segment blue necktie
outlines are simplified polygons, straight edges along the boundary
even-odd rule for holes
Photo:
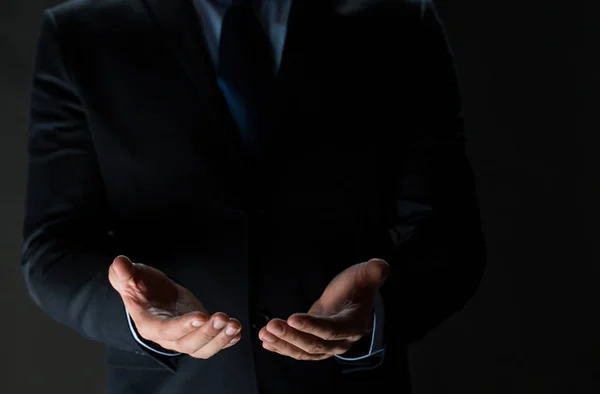
[[[217,67],[218,84],[223,93],[235,122],[246,145],[255,159],[263,159],[269,147],[269,130],[268,101],[271,97],[275,73],[275,62],[272,48],[270,42],[252,9],[252,0],[236,1],[227,9],[223,22],[219,46],[219,53]]]

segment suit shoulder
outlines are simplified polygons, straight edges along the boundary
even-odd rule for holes
[[[138,0],[69,0],[47,9],[55,18],[63,20],[69,20],[82,18],[86,19],[90,17],[104,15],[108,13],[114,13],[119,14],[135,12],[136,10],[143,11],[144,3]]]
[[[47,9],[46,13],[50,15],[55,22],[60,35],[64,37],[68,37],[72,34],[77,34],[85,36],[89,34],[93,36],[95,32],[99,32],[117,29],[128,24],[134,26],[136,21],[140,21],[144,19],[145,12],[144,3],[138,0],[69,0],[56,6]]]
[[[431,0],[342,0],[333,0],[333,7],[336,12],[343,15],[350,15],[364,13],[364,12],[377,14],[381,17],[386,16],[396,19],[397,22],[399,18],[405,19],[416,18],[431,7]]]

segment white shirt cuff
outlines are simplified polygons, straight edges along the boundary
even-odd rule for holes
[[[369,352],[365,355],[357,357],[347,357],[336,355],[337,358],[344,361],[360,361],[376,355],[383,356],[384,352],[385,352],[383,331],[384,327],[384,308],[383,301],[378,291],[375,298],[375,306],[373,328],[371,335],[371,342]]]
[[[139,335],[127,310],[125,309],[127,319],[130,330],[132,335],[137,343],[144,348],[154,353],[160,354],[160,355],[172,357],[181,355],[181,353],[168,353],[155,349],[146,343]]]

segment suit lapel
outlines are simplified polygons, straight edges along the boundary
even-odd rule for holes
[[[200,98],[202,107],[197,110],[202,111],[209,125],[201,125],[205,130],[209,130],[209,137],[199,143],[210,143],[210,148],[205,150],[214,164],[215,178],[226,193],[241,198],[241,204],[247,203],[247,193],[249,185],[248,158],[242,139],[233,122],[224,98],[217,84],[215,68],[210,58],[199,16],[192,0],[142,0],[146,5],[150,14],[164,34],[165,39],[177,57],[191,83],[195,86]]]
[[[199,16],[192,0],[142,0],[146,5],[150,14],[164,34],[165,39],[178,58],[187,76],[198,92],[202,107],[198,111],[204,111],[210,123],[211,137],[203,142],[210,143],[212,148],[207,150],[215,164],[214,170],[218,179],[225,191],[235,194],[242,198],[242,204],[249,201],[253,181],[250,177],[250,161],[239,132],[235,126],[223,95],[217,84],[215,67],[210,58]],[[292,4],[288,21],[287,33],[278,78],[277,100],[282,105],[294,105],[294,96],[297,92],[297,86],[302,86],[305,81],[314,79],[314,61],[309,57],[321,55],[323,46],[325,23],[331,9],[328,1],[316,0],[294,0]],[[299,137],[278,135],[277,141],[288,141]],[[285,158],[285,152],[278,152],[277,156]],[[283,151],[289,142],[279,146]],[[287,129],[277,130],[283,134]]]

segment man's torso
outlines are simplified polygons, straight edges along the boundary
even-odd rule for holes
[[[211,360],[179,359],[177,375],[149,368],[147,361],[131,361],[130,367],[111,369],[113,393],[179,393],[206,392],[254,394],[257,386],[265,393],[326,392],[353,392],[407,382],[405,356],[401,347],[390,349],[383,366],[374,371],[342,375],[334,359],[314,364],[290,360],[262,351],[256,334],[265,316],[282,317],[308,308],[334,274],[393,245],[386,231],[386,216],[394,200],[389,192],[395,181],[395,158],[412,139],[412,126],[421,113],[412,100],[418,89],[418,61],[419,9],[396,3],[379,2],[356,13],[341,14],[319,2],[295,1],[290,12],[274,98],[273,123],[276,145],[268,172],[257,177],[249,172],[244,149],[216,81],[214,66],[195,7],[183,0],[72,1],[54,10],[64,58],[87,114],[88,125],[106,194],[108,220],[116,253],[159,268],[191,289],[210,310],[223,310],[240,319],[246,328],[245,341]],[[109,350],[108,360],[121,360],[117,351]]]

